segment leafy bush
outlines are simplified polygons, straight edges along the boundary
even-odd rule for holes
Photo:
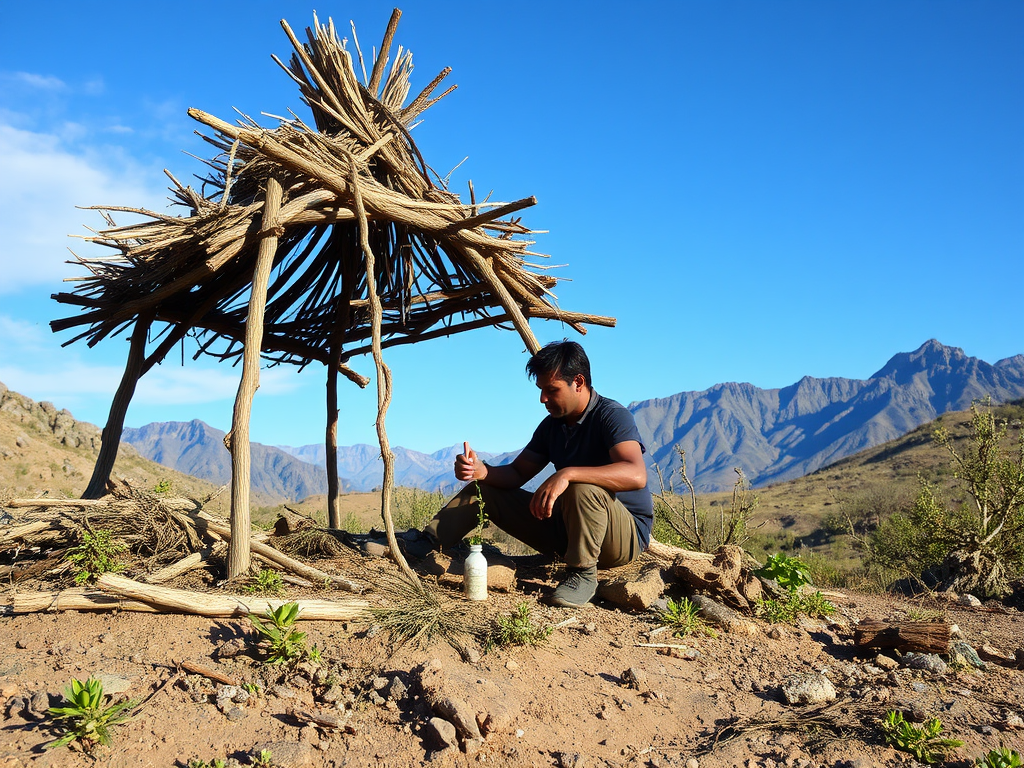
[[[798,557],[791,557],[781,553],[778,553],[769,557],[765,565],[755,572],[757,576],[773,580],[783,589],[794,590],[809,583],[808,566]]]
[[[699,633],[713,637],[717,634],[698,614],[698,608],[687,597],[681,597],[679,602],[669,598],[667,609],[658,617],[662,624],[673,628],[673,634],[678,637],[684,637],[688,635]]]
[[[881,727],[886,743],[901,751],[911,754],[919,761],[929,764],[933,764],[946,757],[952,750],[963,745],[963,741],[940,737],[942,726],[939,718],[932,718],[918,727],[906,721],[902,713],[894,710],[888,712],[881,722]]]
[[[284,589],[284,583],[281,576],[275,569],[262,568],[253,581],[245,587],[244,591],[249,594],[268,595],[279,595],[283,593]]]
[[[1024,764],[1021,754],[1015,750],[1007,748],[1001,748],[989,752],[975,761],[975,765],[981,768],[1021,768]]]
[[[311,654],[306,645],[306,633],[297,631],[294,626],[299,613],[299,605],[295,601],[281,605],[276,609],[268,608],[265,616],[266,622],[251,613],[248,617],[252,623],[254,628],[262,637],[262,643],[266,646],[267,652],[266,662],[270,664],[283,664],[303,658]]]
[[[1001,597],[1009,591],[1009,577],[1024,572],[1024,430],[1018,429],[1015,448],[1008,447],[1008,422],[997,418],[987,399],[973,404],[967,438],[955,439],[946,426],[939,426],[932,435],[936,443],[946,449],[957,488],[961,495],[957,506],[948,508],[931,486],[924,482],[913,508],[908,515],[895,514],[878,528],[871,540],[873,561],[922,578],[932,575],[946,589],[973,593],[980,597]]]
[[[124,570],[125,565],[120,559],[127,550],[125,545],[114,540],[111,532],[103,529],[93,531],[83,529],[81,543],[67,550],[66,559],[76,566],[74,580],[77,585],[92,581],[101,574],[109,572],[116,573]]]
[[[66,706],[50,708],[49,713],[53,719],[63,721],[62,725],[66,733],[59,738],[45,745],[46,749],[69,745],[73,741],[78,741],[86,752],[91,751],[98,743],[108,747],[111,743],[109,728],[129,719],[130,715],[128,711],[137,706],[140,700],[128,700],[112,705],[106,704],[101,682],[90,677],[85,683],[74,678],[64,694]]]
[[[545,642],[553,631],[550,626],[541,627],[533,622],[531,615],[531,608],[529,603],[521,601],[511,613],[497,618],[497,626],[488,641],[488,646],[495,646],[500,647],[512,645],[535,646]]]
[[[758,599],[755,604],[756,613],[770,623],[793,623],[801,614],[813,618],[821,618],[832,616],[836,610],[835,606],[825,598],[819,591],[808,595],[801,595],[794,589],[789,592],[787,597],[783,599],[770,598]]]

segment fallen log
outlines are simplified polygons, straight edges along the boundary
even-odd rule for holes
[[[711,562],[714,558],[713,554],[688,550],[666,544],[655,539],[651,538],[648,548],[645,552],[663,565],[669,566],[675,564],[677,560],[690,560]]]
[[[891,622],[867,617],[854,628],[854,644],[859,648],[865,649],[882,648],[893,648],[902,652],[948,653],[951,636],[951,624],[943,621],[907,621]]]
[[[13,595],[11,606],[13,614],[60,611],[120,611],[158,613],[159,609],[147,603],[126,599],[103,592],[78,588],[70,588],[57,592],[18,592]]]
[[[365,600],[352,598],[334,601],[322,600],[306,600],[290,601],[286,600],[201,593],[138,582],[112,573],[105,573],[98,578],[96,585],[105,591],[159,608],[165,612],[177,612],[214,618],[243,617],[251,614],[264,615],[269,609],[274,610],[289,602],[297,602],[299,606],[299,618],[307,620],[352,620],[366,616],[369,605]]]
[[[49,529],[51,526],[51,521],[47,520],[37,520],[32,522],[26,523],[12,527],[0,533],[0,543],[16,539],[20,539],[30,535],[36,533]]]

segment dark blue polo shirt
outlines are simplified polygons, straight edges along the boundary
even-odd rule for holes
[[[557,471],[566,467],[583,466],[602,466],[612,463],[609,452],[611,447],[625,441],[635,441],[640,444],[642,452],[646,452],[632,414],[618,402],[603,397],[591,388],[591,398],[581,418],[574,426],[570,427],[562,420],[549,415],[538,426],[526,449],[538,455],[546,463],[551,462]],[[651,494],[646,486],[638,490],[619,492],[614,495],[634,517],[641,549],[645,550],[649,544],[654,515]]]

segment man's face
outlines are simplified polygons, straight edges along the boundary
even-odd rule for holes
[[[536,383],[540,391],[540,401],[554,418],[562,419],[581,416],[589,400],[589,391],[582,375],[577,375],[571,383],[561,379],[558,372],[537,377]]]

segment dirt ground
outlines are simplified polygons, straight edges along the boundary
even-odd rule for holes
[[[888,673],[875,665],[875,654],[855,656],[849,624],[868,616],[903,620],[908,612],[943,612],[973,647],[987,644],[1010,653],[1024,645],[1024,614],[1012,609],[974,608],[884,596],[852,595],[839,603],[844,622],[798,626],[758,624],[756,634],[677,638],[661,630],[655,614],[627,612],[600,602],[572,612],[538,603],[558,580],[557,566],[520,568],[516,588],[472,607],[479,619],[492,621],[526,600],[537,623],[560,626],[538,647],[471,647],[468,661],[445,642],[395,647],[374,620],[301,623],[323,655],[322,666],[268,667],[246,652],[228,659],[227,647],[251,649],[249,620],[137,613],[35,613],[0,617],[0,768],[95,764],[109,766],[187,766],[191,760],[235,759],[242,765],[254,764],[253,750],[269,749],[275,765],[360,766],[692,766],[907,766],[914,760],[882,743],[876,723],[888,708],[940,718],[948,734],[966,742],[950,764],[971,765],[976,757],[1002,744],[1024,752],[1024,730],[1013,730],[1013,715],[1024,715],[1024,671],[989,664],[985,670],[952,668],[940,674],[901,667]],[[113,729],[113,745],[90,756],[64,748],[43,750],[56,733],[37,712],[58,703],[70,679],[102,675],[123,696],[147,698],[132,720]],[[456,745],[440,750],[425,680],[440,680],[453,701],[463,701],[484,725],[484,740],[459,738]],[[779,688],[785,678],[799,672],[821,672],[833,682],[839,697],[823,710],[786,704]],[[263,690],[243,703],[217,702],[218,684],[180,669],[181,662],[197,663],[237,683],[259,682]],[[346,559],[318,564],[373,585],[394,577],[390,564],[378,558]],[[454,601],[462,601],[453,580],[434,585]],[[643,643],[688,646],[673,657]],[[192,577],[191,588],[214,589],[213,576]],[[295,589],[288,597],[315,596]],[[319,725],[303,712],[321,716]]]

